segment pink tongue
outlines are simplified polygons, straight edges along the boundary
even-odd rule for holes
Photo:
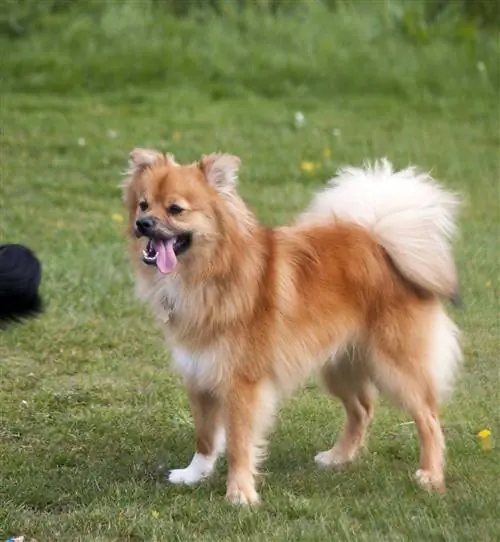
[[[161,273],[166,274],[171,273],[176,266],[177,260],[173,247],[175,241],[175,237],[166,241],[154,241],[154,248],[158,255],[157,254],[156,264]]]

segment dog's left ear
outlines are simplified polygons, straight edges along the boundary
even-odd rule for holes
[[[236,186],[237,180],[237,175],[241,162],[239,157],[227,154],[212,154],[207,156],[203,156],[199,162],[199,166],[206,178],[209,184],[218,190],[222,190]]]

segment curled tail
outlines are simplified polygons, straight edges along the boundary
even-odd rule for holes
[[[441,188],[429,174],[417,172],[413,166],[395,173],[390,162],[385,159],[365,168],[343,168],[324,191],[316,195],[311,207],[302,217],[302,221],[322,220],[331,217],[340,221],[355,223],[371,232],[385,250],[401,274],[422,289],[447,298],[456,304],[460,303],[458,278],[453,256],[451,240],[456,228],[455,220],[461,201],[458,196]]]

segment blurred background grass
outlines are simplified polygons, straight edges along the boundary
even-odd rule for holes
[[[172,0],[96,0],[68,2],[61,0],[7,0],[2,3],[0,19],[0,44],[2,48],[2,84],[5,91],[68,93],[124,91],[136,87],[169,88],[195,84],[220,99],[253,94],[270,97],[327,97],[346,92],[350,94],[376,92],[409,98],[431,97],[445,93],[471,98],[479,90],[494,93],[498,87],[499,74],[497,30],[500,26],[499,3],[492,0],[382,0],[378,1],[302,0],[203,0],[192,1]]]

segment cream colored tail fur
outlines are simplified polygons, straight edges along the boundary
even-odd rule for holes
[[[459,197],[445,190],[437,184],[429,174],[418,172],[412,167],[396,172],[389,161],[384,159],[364,168],[348,167],[340,170],[337,176],[330,181],[328,188],[316,195],[310,208],[302,218],[302,222],[316,221],[332,217],[340,221],[353,222],[369,230],[378,240],[401,273],[409,280],[422,288],[435,294],[449,298],[456,303],[459,299],[458,279],[453,257],[451,239],[455,230],[455,217],[460,205]]]

